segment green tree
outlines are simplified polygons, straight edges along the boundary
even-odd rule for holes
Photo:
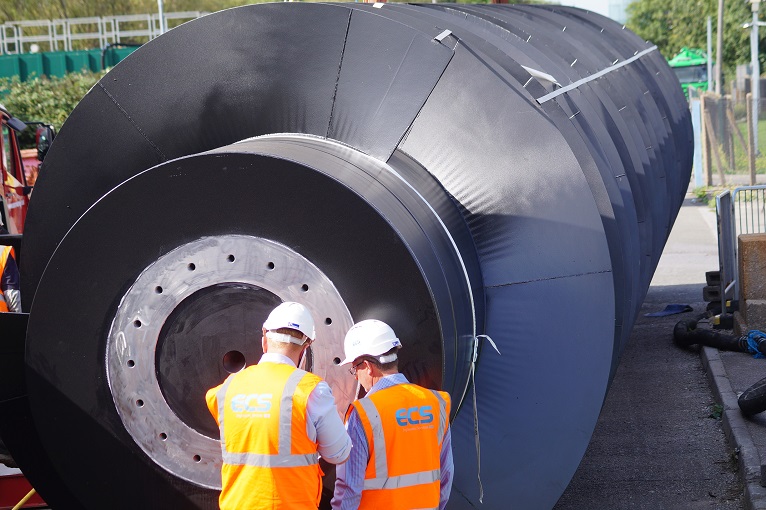
[[[654,43],[666,58],[672,58],[682,47],[699,48],[707,48],[706,20],[709,15],[713,22],[713,47],[715,47],[718,1],[714,0],[639,0],[629,4],[627,26],[643,38]],[[752,19],[749,3],[745,0],[726,0],[724,9],[723,38],[723,68],[725,76],[732,78],[737,64],[750,62],[749,30],[743,29],[742,25]],[[762,36],[760,40],[762,65],[766,58],[764,40]]]

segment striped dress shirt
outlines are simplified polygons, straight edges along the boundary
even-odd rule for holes
[[[354,510],[358,508],[360,503],[366,470],[369,459],[369,447],[362,423],[357,412],[354,408],[350,413],[346,426],[353,446],[347,462],[337,466],[335,490],[331,505],[334,510]],[[451,428],[448,428],[443,441],[440,457],[440,510],[444,509],[449,498],[454,474],[454,468],[451,444]],[[402,373],[398,373],[384,377],[373,385],[368,395],[395,385],[410,383]]]

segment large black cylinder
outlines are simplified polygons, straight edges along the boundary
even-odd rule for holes
[[[25,340],[26,392],[0,404],[0,433],[28,477],[53,507],[116,508],[215,508],[220,460],[215,425],[204,408],[204,390],[220,382],[239,355],[252,364],[260,357],[260,325],[273,304],[291,299],[307,303],[317,321],[319,338],[306,366],[329,381],[342,411],[359,391],[352,376],[335,365],[346,329],[355,321],[374,317],[390,323],[403,342],[401,369],[412,381],[449,391],[454,402],[452,420],[456,477],[449,508],[473,508],[480,500],[474,422],[478,416],[484,507],[550,508],[556,503],[584,454],[612,377],[685,192],[691,168],[692,136],[690,117],[680,86],[656,48],[607,18],[579,9],[555,6],[436,4],[280,4],[248,6],[219,12],[179,26],[137,50],[105,76],[70,115],[47,156],[31,202],[21,259],[23,307],[30,315]],[[470,367],[477,342],[479,356],[473,381]]]

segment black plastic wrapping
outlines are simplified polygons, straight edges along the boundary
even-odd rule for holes
[[[473,414],[478,413],[485,508],[550,508],[556,503],[584,454],[612,377],[684,195],[691,171],[692,135],[689,112],[682,93],[663,57],[647,42],[605,17],[573,8],[546,5],[388,4],[320,4],[278,3],[229,9],[182,25],[137,50],[106,75],[79,103],[52,145],[34,193],[26,226],[21,267],[23,306],[29,314],[25,368],[31,415],[0,416],[0,421],[42,445],[48,455],[24,460],[26,472],[61,476],[48,487],[91,508],[216,507],[216,494],[164,472],[133,444],[113,407],[102,364],[105,335],[124,292],[148,264],[180,245],[205,235],[252,234],[284,243],[317,265],[337,286],[355,320],[374,317],[389,321],[402,339],[405,370],[414,381],[449,390],[456,410],[452,425],[456,475],[449,509],[479,507]],[[476,334],[491,336],[501,354],[482,341],[475,379],[478,408],[471,401],[470,365]],[[281,209],[285,196],[297,198],[306,208]],[[546,101],[545,96],[582,79],[581,85]],[[4,437],[11,452],[26,448],[21,440]]]

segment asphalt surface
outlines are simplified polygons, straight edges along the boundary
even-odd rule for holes
[[[707,309],[702,297],[706,271],[718,269],[716,218],[712,208],[693,202],[690,193],[677,218],[617,371],[586,453],[570,484],[556,505],[555,510],[586,509],[766,509],[766,499],[760,500],[760,458],[752,446],[743,448],[749,433],[736,403],[735,389],[725,396],[721,389],[731,385],[726,369],[736,371],[735,364],[748,363],[763,372],[756,380],[744,375],[741,392],[766,374],[766,360],[756,360],[744,353],[719,353],[716,349],[695,347],[683,350],[672,343],[673,326],[680,320],[695,318]],[[690,304],[694,311],[663,317],[644,317],[645,313],[656,312],[673,303]],[[766,446],[766,419],[757,425],[763,430],[762,451]],[[732,421],[740,430],[732,433]]]

